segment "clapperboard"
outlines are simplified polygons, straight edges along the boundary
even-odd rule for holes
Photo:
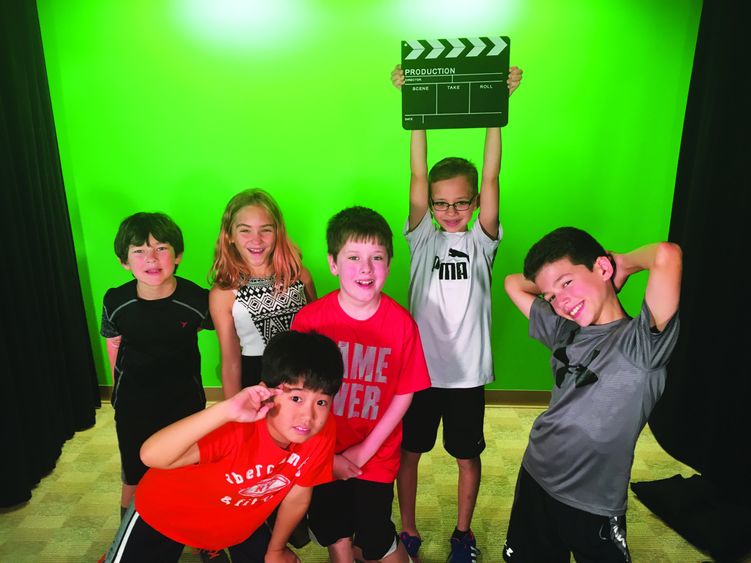
[[[506,83],[509,67],[510,38],[505,36],[402,41],[402,67],[406,81],[402,88],[402,120],[404,129],[472,128],[503,127],[508,121],[508,89]]]

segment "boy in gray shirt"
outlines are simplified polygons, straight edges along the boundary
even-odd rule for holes
[[[524,273],[506,277],[505,289],[516,306],[530,319],[530,335],[551,349],[554,381],[549,408],[534,421],[521,467],[503,555],[506,562],[568,563],[571,552],[577,561],[630,562],[626,539],[626,499],[636,441],[665,385],[665,368],[678,337],[678,309],[683,254],[677,245],[665,242],[645,246],[625,254],[609,254],[591,235],[574,227],[562,227],[546,235],[531,248],[524,262]],[[650,271],[640,315],[630,318],[616,295],[630,275],[643,270]]]

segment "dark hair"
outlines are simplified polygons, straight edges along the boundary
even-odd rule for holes
[[[380,214],[373,210],[362,206],[354,206],[340,211],[329,220],[326,234],[329,254],[335,259],[342,248],[348,241],[361,242],[371,241],[384,246],[390,260],[393,256],[392,232],[387,222]]]
[[[282,384],[293,384],[301,381],[304,388],[322,392],[332,396],[336,394],[342,384],[343,368],[342,356],[338,345],[326,336],[313,332],[283,331],[271,338],[264,351],[262,358],[261,380],[270,388],[277,387]]]
[[[434,165],[430,170],[428,178],[429,188],[429,195],[432,200],[432,185],[436,182],[462,176],[466,178],[472,191],[471,196],[476,196],[478,192],[478,171],[474,164],[468,160],[460,157],[449,157],[441,160]]]
[[[524,261],[524,277],[533,282],[542,268],[548,264],[567,257],[574,265],[583,265],[592,270],[597,257],[608,255],[604,247],[585,231],[574,227],[560,227],[546,235],[531,247]]]
[[[119,226],[114,242],[114,250],[121,263],[126,264],[128,257],[128,250],[131,245],[138,246],[148,243],[149,234],[159,242],[168,243],[173,247],[176,257],[184,252],[184,243],[182,233],[178,225],[166,214],[157,212],[153,213],[139,212],[124,219]]]

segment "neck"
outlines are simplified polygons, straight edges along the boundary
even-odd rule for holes
[[[596,324],[600,325],[605,324],[619,320],[627,316],[627,315],[618,298],[616,297],[606,304],[600,314]]]
[[[176,279],[173,275],[158,286],[151,286],[137,282],[137,296],[142,299],[147,300],[156,300],[168,297],[175,291],[177,283]]]
[[[338,295],[338,303],[347,315],[356,320],[367,320],[375,314],[380,304],[381,296],[379,292],[377,299],[361,304],[352,302],[343,297],[341,290]]]

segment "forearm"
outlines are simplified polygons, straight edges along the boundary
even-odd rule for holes
[[[499,213],[499,179],[501,156],[501,137],[500,128],[487,128],[486,135],[479,200],[479,220],[483,229],[488,236],[494,239],[498,237]]]
[[[231,420],[228,414],[227,403],[223,401],[176,422],[158,431],[145,441],[140,452],[142,461],[149,467],[168,469],[199,462],[197,442],[207,434]]]
[[[528,280],[520,273],[515,273],[507,276],[504,281],[504,288],[510,299],[525,316],[529,319],[532,305],[534,301],[541,292],[534,282]]]
[[[222,353],[222,364],[221,371],[222,389],[224,398],[228,399],[236,395],[241,390],[242,386],[241,380],[242,364],[241,356],[238,349],[237,354],[233,355],[227,354],[232,357],[225,357]]]
[[[403,418],[411,403],[413,395],[412,393],[395,395],[386,411],[379,421],[364,440],[355,446],[341,453],[353,463],[360,467],[364,466],[373,456],[379,450],[383,443],[391,434],[399,423]]]
[[[410,153],[410,167],[409,224],[410,230],[417,226],[422,219],[428,208],[429,202],[427,152],[427,142],[426,131],[422,130],[411,130]]]
[[[663,257],[666,257],[665,246],[677,246],[670,243],[665,243],[659,242],[646,245],[626,253],[614,255],[617,265],[625,275],[631,275],[644,270],[652,270],[661,265],[660,260],[666,261]]]
[[[116,376],[115,369],[117,356],[119,351],[119,347],[121,343],[122,336],[115,336],[117,337],[107,338],[106,341],[106,346],[107,354],[110,366],[111,373],[113,385],[115,384],[116,380]]]
[[[301,520],[307,511],[309,506],[312,494],[312,488],[295,485],[280,504],[269,544],[267,550],[268,552],[279,551],[283,551],[286,547],[287,542],[295,527]]]
[[[484,150],[482,174],[482,180],[483,184],[487,181],[497,181],[500,172],[502,147],[501,140],[501,132],[500,128],[488,128],[486,131]]]

